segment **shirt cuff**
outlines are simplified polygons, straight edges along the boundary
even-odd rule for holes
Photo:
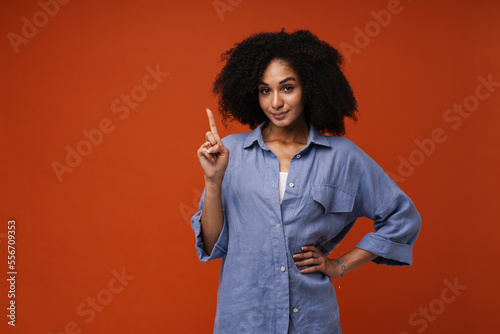
[[[224,220],[223,227],[220,234],[218,239],[210,255],[205,251],[205,246],[203,242],[201,227],[201,210],[191,218],[191,226],[195,234],[196,242],[196,246],[195,244],[197,254],[200,261],[205,262],[220,258],[226,255],[228,238],[227,235],[227,225],[225,215],[224,216]]]
[[[385,239],[373,232],[366,234],[356,247],[372,253],[379,256],[372,261],[377,264],[384,264],[394,266],[404,266],[412,264],[412,245],[404,244]]]

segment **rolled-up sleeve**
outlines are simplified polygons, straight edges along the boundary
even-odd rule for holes
[[[359,200],[358,207],[364,216],[374,221],[375,232],[368,233],[359,243],[356,247],[378,255],[373,261],[375,263],[396,266],[412,265],[412,249],[421,228],[421,218],[413,202],[383,170],[380,166],[375,163],[369,156],[364,155],[360,165],[363,170],[359,174],[363,176],[359,179],[357,199]]]
[[[401,191],[381,216],[375,217],[374,224],[375,232],[368,233],[358,244],[356,247],[378,255],[373,261],[374,263],[392,265],[412,265],[412,249],[420,230],[421,222],[421,218],[412,201]]]
[[[228,242],[228,236],[226,216],[224,213],[224,222],[222,230],[216,243],[210,255],[205,251],[205,246],[203,242],[202,234],[201,217],[205,194],[204,190],[199,204],[198,211],[191,219],[191,226],[195,234],[196,242],[195,246],[197,254],[201,262],[205,262],[216,259],[221,258],[226,255]]]

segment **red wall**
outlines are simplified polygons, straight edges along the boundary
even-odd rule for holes
[[[189,218],[194,212],[204,183],[196,152],[208,128],[204,107],[216,108],[216,100],[211,94],[211,84],[220,67],[219,55],[236,42],[258,31],[307,28],[342,51],[346,59],[345,70],[360,104],[359,122],[348,126],[348,137],[375,159],[412,198],[424,219],[421,233],[414,248],[414,265],[403,269],[369,264],[343,277],[338,295],[344,333],[494,333],[499,294],[497,261],[499,228],[492,211],[498,200],[498,135],[500,94],[499,3],[495,1],[450,0],[304,1],[219,0],[189,1],[101,1],[7,0],[0,3],[1,69],[0,127],[1,189],[0,220],[0,257],[3,278],[7,276],[8,220],[15,220],[16,236],[15,299],[7,297],[10,286],[4,279],[0,280],[2,333],[210,333],[215,313],[219,263],[198,263]],[[370,221],[361,220],[335,253],[337,257],[353,247],[371,228]],[[16,327],[7,324],[9,300],[16,300]],[[235,124],[223,130],[224,135],[247,130]]]

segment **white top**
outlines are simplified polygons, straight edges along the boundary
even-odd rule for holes
[[[281,205],[283,199],[286,187],[286,183],[288,174],[287,172],[280,172],[279,187],[279,200]]]

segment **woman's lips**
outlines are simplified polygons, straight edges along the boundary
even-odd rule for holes
[[[286,112],[274,113],[272,113],[273,117],[276,119],[283,119],[286,115],[288,112],[287,110]]]

